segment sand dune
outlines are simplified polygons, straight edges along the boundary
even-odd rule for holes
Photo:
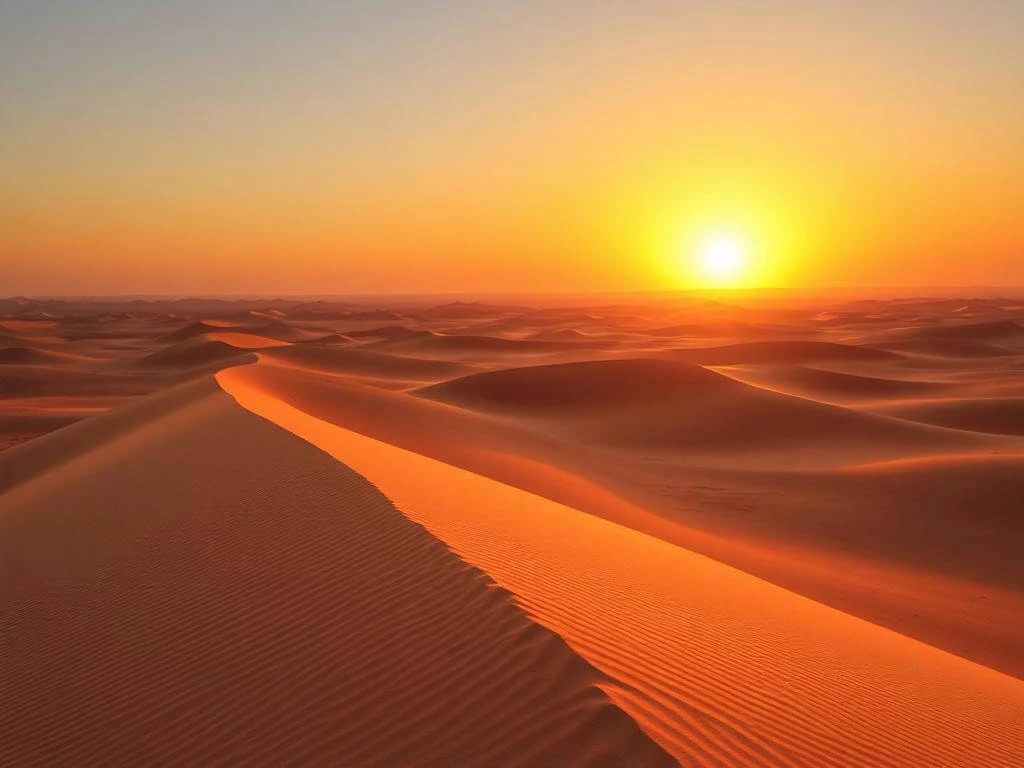
[[[211,333],[220,332],[227,330],[236,330],[241,327],[239,324],[225,321],[205,320],[199,320],[188,324],[175,331],[163,335],[157,338],[156,342],[169,344],[184,341]]]
[[[736,392],[745,387],[726,377],[696,365],[656,359],[631,359],[530,366],[476,374],[419,390],[418,395],[469,407],[506,411],[530,415],[541,411],[567,415],[578,410],[589,414],[594,407],[627,407],[666,400],[675,401],[705,393]]]
[[[975,463],[951,485],[921,486],[913,475],[894,476],[892,485],[881,488],[837,474],[848,461],[873,461],[893,447],[868,443],[853,451],[839,433],[828,443],[774,447],[771,460],[752,450],[710,454],[701,446],[693,447],[686,462],[650,460],[648,451],[615,450],[614,456],[593,453],[601,443],[581,444],[582,435],[570,429],[552,429],[548,421],[506,417],[365,387],[310,373],[261,365],[233,369],[232,374],[322,419],[588,511],[719,558],[832,605],[1002,669],[1024,674],[1017,651],[1024,642],[1024,621],[1007,621],[1007,615],[1024,615],[1022,599],[996,595],[987,576],[984,583],[973,581],[996,561],[991,552],[1015,541],[1006,530],[971,514],[972,503],[987,503],[971,489],[982,485],[992,493],[992,504],[1004,505],[1021,492],[1022,479],[1011,472],[997,477],[974,472]],[[996,450],[1024,452],[1022,443],[981,436],[967,441],[981,456]],[[933,514],[935,509],[963,510],[959,531]],[[936,450],[936,446],[914,440],[898,453],[915,456]],[[907,522],[906,533],[890,536],[896,520]],[[963,442],[957,439],[950,451],[963,451]],[[978,532],[1004,538],[979,540]],[[956,580],[938,578],[939,573],[952,574]],[[791,470],[802,463],[815,469]]]
[[[957,429],[997,434],[1024,435],[1024,397],[1004,398],[935,400],[899,402],[875,408],[876,412],[912,421]]]
[[[427,337],[438,335],[430,331],[419,330],[401,325],[390,325],[380,327],[353,331],[349,331],[348,335],[354,338],[384,339],[389,340]]]
[[[1024,757],[1018,721],[1024,709],[1024,565],[1019,555],[1024,491],[1024,310],[1016,299],[905,299],[811,306],[738,306],[686,297],[647,300],[566,306],[403,299],[390,304],[286,300],[0,300],[0,709],[0,765],[176,764],[421,765],[1018,766]]]
[[[957,538],[945,539],[949,527],[933,528],[931,508],[937,503],[966,510],[965,523],[985,524],[969,515],[974,486],[992,481],[981,475],[972,483],[970,473],[935,496],[910,476],[892,493],[877,494],[862,480],[849,483],[832,469],[790,471],[806,450],[798,445],[783,452],[774,472],[765,471],[773,463],[755,453],[711,456],[694,451],[685,462],[661,460],[653,464],[643,452],[596,453],[569,430],[553,431],[547,421],[504,417],[350,383],[340,378],[262,364],[233,369],[231,374],[321,419],[559,501],[719,558],[847,610],[987,663],[1024,673],[1024,668],[1014,659],[1024,638],[1024,622],[1006,622],[1006,616],[1024,608],[1019,598],[1012,608],[981,585],[965,582],[954,584],[913,576],[893,549],[885,547],[887,521],[905,520],[920,553],[939,555],[938,559],[909,561],[940,572],[971,574],[960,567],[993,562],[985,546],[957,550]],[[983,455],[993,450],[1024,450],[1021,443],[980,436],[971,442]],[[991,491],[1002,494],[1002,503],[1020,490],[1022,480],[1009,474]],[[838,438],[811,460],[835,466],[835,449],[845,450]],[[853,552],[860,561],[835,568],[837,557]],[[874,461],[878,455],[870,447],[850,459]],[[881,521],[880,527],[849,526],[869,519]],[[920,455],[912,443],[905,453]],[[976,616],[969,624],[965,619],[967,610]],[[869,507],[879,518],[862,514]],[[717,462],[733,469],[712,468]]]
[[[84,356],[58,351],[25,346],[0,348],[0,365],[74,365],[89,361],[91,359]]]
[[[831,371],[799,366],[752,366],[723,368],[723,372],[731,377],[758,386],[804,397],[839,403],[919,397],[940,396],[955,391],[955,385],[945,382],[884,378]]]
[[[1011,765],[1024,747],[1012,723],[1024,701],[1024,684],[815,604],[670,545],[480,477],[325,424],[240,383],[227,374],[220,379],[243,405],[332,453],[379,486],[406,513],[514,594],[538,621],[564,637],[569,646],[612,678],[606,692],[680,763],[744,765],[916,765],[957,761]],[[842,710],[846,727],[834,729],[832,717]],[[909,670],[928,668],[926,678]]]
[[[20,333],[31,333],[52,331],[58,328],[59,324],[56,319],[48,315],[43,315],[44,319],[12,319],[0,320],[0,328],[10,331],[14,331]]]
[[[188,369],[222,362],[234,358],[243,358],[252,353],[248,352],[252,347],[247,346],[241,347],[229,342],[200,337],[195,337],[146,355],[137,362],[138,366]]]
[[[898,352],[912,353],[942,358],[979,358],[1008,357],[1014,355],[1013,351],[991,343],[960,339],[941,339],[935,340],[888,341],[876,342],[877,348]]]
[[[670,353],[672,357],[694,363],[717,366],[752,364],[805,364],[819,362],[881,362],[890,363],[898,360],[900,356],[890,351],[829,342],[813,341],[759,341],[709,348],[677,350]]]
[[[672,764],[666,754],[599,688],[608,679],[570,649],[559,636],[535,624],[482,572],[464,563],[351,470],[241,410],[205,381],[167,402],[150,402],[151,419],[6,496],[0,587],[5,605],[0,757],[4,764],[195,764],[216,759],[225,763],[371,765]],[[41,636],[27,629],[59,623],[62,631]],[[223,495],[225,475],[243,492]],[[113,482],[121,489],[115,500],[106,491]],[[11,450],[4,461],[18,463],[18,449]]]
[[[594,336],[574,328],[562,328],[555,330],[542,330],[527,337],[532,340],[563,341],[592,341]]]
[[[247,332],[223,331],[208,333],[203,336],[207,341],[224,343],[239,349],[261,349],[273,347],[286,346],[287,342],[262,336],[255,333]]]
[[[295,365],[313,370],[352,374],[382,379],[399,379],[411,381],[430,381],[462,375],[473,370],[473,366],[453,362],[422,359],[406,356],[398,356],[366,349],[341,349],[304,345],[271,350],[263,353],[266,358],[275,362]]]
[[[469,408],[546,421],[561,433],[570,432],[575,439],[621,450],[654,453],[684,453],[718,463],[742,460],[747,454],[771,448],[771,457],[757,456],[762,466],[797,463],[803,466],[836,465],[866,456],[896,456],[980,446],[982,441],[946,430],[938,430],[759,389],[689,363],[651,359],[634,359],[560,364],[482,373],[421,389],[419,395]]]
[[[697,323],[683,324],[666,327],[649,329],[642,331],[648,335],[670,337],[724,338],[766,338],[778,335],[785,335],[793,333],[808,333],[807,329],[777,327],[773,328],[764,327],[737,321],[721,321],[713,323]]]
[[[607,343],[599,340],[585,341],[543,341],[531,339],[511,339],[487,336],[463,335],[428,335],[405,339],[377,342],[375,346],[385,350],[428,357],[438,355],[455,359],[465,359],[483,355],[508,355],[553,354],[561,352],[578,351],[589,347],[598,349],[606,347]]]
[[[1000,320],[987,322],[932,325],[888,331],[885,336],[893,340],[952,341],[970,341],[987,342],[1013,340],[1024,340],[1024,326],[1013,320]]]
[[[247,315],[230,319],[206,319],[190,323],[176,331],[160,336],[157,341],[163,343],[174,343],[221,333],[242,333],[282,342],[294,342],[325,335],[330,332],[322,328],[319,332],[314,330],[298,328],[276,318],[262,315],[253,316]]]

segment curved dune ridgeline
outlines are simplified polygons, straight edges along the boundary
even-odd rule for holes
[[[606,692],[681,764],[776,765],[918,765],[949,760],[1011,765],[1024,745],[1012,723],[1024,700],[1024,683],[816,604],[672,545],[422,456],[403,451],[315,419],[251,385],[245,378],[227,370],[217,378],[243,406],[326,451],[372,481],[402,510],[514,594],[536,620],[562,636],[574,650],[612,678]],[[835,730],[832,717],[842,710],[845,728]],[[928,669],[923,677],[910,670]]]
[[[571,650],[559,636],[531,621],[508,594],[401,513],[362,476],[238,407],[206,380],[164,402],[152,402],[152,420],[131,427],[112,442],[97,434],[97,448],[5,494],[0,563],[4,648],[0,663],[0,760],[5,764],[195,764],[199,762],[356,765],[445,764],[672,765],[672,761],[604,691],[609,679]],[[30,628],[59,625],[62,631],[41,635]],[[3,457],[6,466],[20,462],[17,449]],[[107,493],[113,482],[120,488],[115,501]]]

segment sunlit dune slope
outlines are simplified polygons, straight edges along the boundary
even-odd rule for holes
[[[817,604],[673,545],[437,461],[390,446],[315,419],[266,393],[239,369],[218,373],[218,380],[244,406],[323,449],[370,480],[404,512],[512,593],[534,619],[563,637],[571,648],[610,678],[601,688],[682,764],[736,766],[829,766],[1016,765],[1024,751],[1024,739],[1016,725],[1024,704],[1022,682]]]
[[[715,557],[804,594],[1003,670],[1023,673],[1018,652],[1024,637],[1020,598],[992,584],[1011,584],[1016,566],[1001,574],[1004,551],[1013,549],[1014,536],[972,514],[973,504],[1011,503],[1023,487],[1012,471],[985,476],[979,463],[966,464],[964,473],[949,473],[952,483],[922,484],[916,476],[894,472],[883,482],[878,475],[847,476],[837,454],[864,464],[880,461],[877,446],[851,452],[841,439],[823,440],[810,452],[817,469],[796,469],[791,458],[807,455],[807,446],[791,446],[773,471],[763,453],[677,454],[679,460],[652,461],[648,452],[580,444],[571,430],[559,430],[558,409],[546,409],[543,417],[532,418],[464,408],[404,393],[384,391],[347,378],[263,363],[235,368],[232,375],[318,418],[592,513]],[[993,450],[1024,452],[1015,439],[980,435],[970,441],[984,456]],[[936,448],[927,442],[906,446],[910,458]],[[631,376],[630,381],[646,392],[651,377]],[[699,378],[720,381],[711,372],[696,370]],[[957,439],[952,455],[962,455]]]
[[[0,638],[0,765],[173,765],[222,764],[394,766],[437,765],[672,765],[666,753],[604,692],[612,682],[553,633],[530,620],[510,595],[397,510],[374,486],[333,459],[242,409],[206,379],[139,403],[130,416],[99,417],[68,446],[60,433],[0,456],[1,474],[23,479],[0,497]]]

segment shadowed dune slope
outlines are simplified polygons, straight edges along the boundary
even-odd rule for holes
[[[203,338],[212,341],[217,341],[225,343],[240,349],[260,349],[284,346],[289,343],[252,333],[246,332],[223,331],[205,334]]]
[[[327,766],[672,765],[672,761],[602,689],[610,682],[555,634],[531,621],[506,592],[397,510],[374,486],[335,460],[245,411],[206,379],[145,401],[151,418],[129,424],[96,418],[91,449],[72,456],[55,433],[44,448],[64,458],[0,497],[0,638],[0,764],[11,767],[32,765],[323,765]],[[4,473],[39,456],[15,447],[0,458]]]
[[[373,345],[383,349],[427,356],[438,355],[460,356],[486,354],[520,354],[553,353],[563,351],[576,351],[589,348],[603,348],[609,345],[605,342],[596,340],[546,341],[530,339],[510,339],[498,337],[467,335],[431,335],[378,342]]]
[[[789,364],[793,365],[820,362],[898,362],[902,358],[894,352],[866,347],[819,341],[755,341],[717,347],[674,350],[665,354],[671,358],[699,364],[717,366],[751,364]]]
[[[672,337],[723,338],[766,338],[775,335],[784,335],[794,333],[805,333],[809,331],[795,328],[768,328],[737,321],[723,321],[707,323],[692,323],[642,330],[644,334],[653,336]]]
[[[14,346],[0,349],[0,365],[73,365],[91,361],[88,357],[58,351],[44,350],[26,346]]]
[[[215,333],[246,333],[278,341],[291,342],[314,338],[330,332],[325,329],[314,331],[295,327],[272,317],[246,315],[242,317],[225,320],[197,320],[177,330],[159,337],[157,342],[168,343],[180,342]]]
[[[885,333],[886,337],[893,340],[960,341],[993,342],[1015,340],[1024,340],[1024,326],[1013,320],[1000,320],[980,323],[931,325],[913,328],[898,329]]]
[[[241,348],[225,341],[213,340],[202,337],[196,337],[146,355],[137,362],[138,366],[147,367],[182,369],[194,368],[224,361],[237,357],[251,357],[253,353],[247,348]]]
[[[985,439],[873,415],[756,388],[693,364],[659,359],[633,359],[558,364],[480,373],[418,390],[421,396],[476,410],[544,420],[579,439],[622,449],[716,455],[724,460],[738,453],[771,447],[774,452],[764,462],[793,458],[785,449],[828,446],[827,455],[806,456],[814,462],[848,460],[864,454],[865,447],[892,457],[911,452],[981,446]]]
[[[727,368],[722,372],[731,377],[756,386],[799,396],[821,399],[825,401],[844,402],[934,396],[952,391],[954,387],[947,383],[884,378],[823,370],[799,366],[752,366]]]
[[[354,338],[363,338],[387,340],[391,340],[415,338],[420,338],[437,335],[435,333],[424,330],[419,330],[401,325],[388,325],[374,328],[350,331],[347,334]]]
[[[246,407],[324,449],[374,483],[406,513],[513,594],[535,619],[563,637],[570,647],[610,677],[601,687],[682,765],[745,766],[1016,766],[1024,750],[1024,741],[1016,722],[1024,704],[1024,683],[797,596],[681,548],[491,480],[322,422],[272,397],[235,369],[217,374],[218,381]]]
[[[260,356],[273,362],[320,371],[351,374],[385,379],[390,378],[425,381],[464,375],[475,370],[474,366],[453,362],[422,359],[401,355],[395,355],[363,349],[340,349],[336,347],[322,347],[310,345],[303,345],[263,351]]]
[[[923,355],[939,358],[960,359],[976,359],[1010,357],[1017,353],[992,343],[967,339],[925,339],[923,340],[893,341],[877,342],[875,346],[879,349]]]
[[[239,330],[239,324],[234,322],[199,320],[190,323],[174,331],[158,337],[155,341],[162,343],[171,344],[187,340],[210,333],[234,330]]]
[[[912,421],[950,428],[1005,435],[1024,435],[1024,397],[945,400],[930,400],[895,403],[875,410],[880,413]]]
[[[667,400],[674,401],[704,394],[736,393],[747,387],[701,366],[664,360],[640,359],[598,361],[522,367],[479,373],[419,390],[417,394],[428,398],[479,409],[491,409],[526,414],[548,411],[559,414],[576,411],[588,413],[595,407],[618,408]]]

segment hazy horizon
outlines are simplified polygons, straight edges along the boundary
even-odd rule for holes
[[[630,290],[534,291],[409,291],[337,293],[311,293],[262,291],[235,293],[209,293],[203,292],[177,293],[45,294],[14,294],[0,296],[0,301],[23,299],[34,301],[53,301],[132,300],[155,301],[189,299],[232,300],[363,301],[427,299],[474,301],[539,298],[557,300],[596,297],[658,297],[691,296],[737,298],[764,296],[863,299],[942,298],[955,299],[978,298],[1009,298],[1024,297],[1024,284],[1019,285],[907,286],[856,286],[713,288],[669,289],[643,288]]]

